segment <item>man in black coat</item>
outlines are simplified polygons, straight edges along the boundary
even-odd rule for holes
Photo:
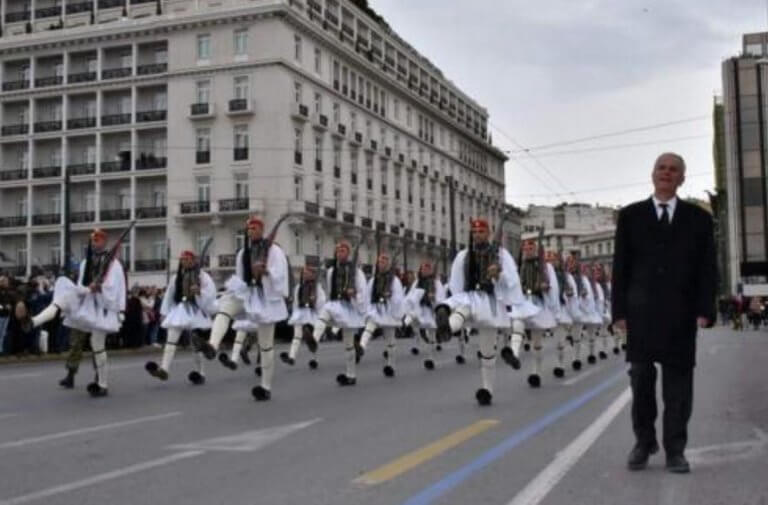
[[[631,413],[636,442],[627,463],[631,471],[646,468],[649,456],[659,450],[655,429],[657,412],[655,386],[657,373],[655,363],[661,364],[664,407],[663,422],[663,444],[667,458],[667,469],[678,474],[691,471],[683,453],[687,442],[687,424],[691,416],[697,328],[709,327],[714,323],[717,276],[712,217],[701,208],[677,198],[676,193],[685,178],[685,162],[678,154],[664,153],[656,160],[652,174],[654,193],[649,199],[631,204],[619,211],[615,242],[612,299],[614,327],[627,332],[627,360],[631,365],[630,372],[633,401]]]

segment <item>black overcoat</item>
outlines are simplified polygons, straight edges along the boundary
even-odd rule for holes
[[[712,218],[706,211],[697,206],[678,199],[671,225],[664,226],[658,220],[653,200],[649,198],[623,208],[618,215],[613,265],[612,314],[614,321],[625,319],[627,324],[627,362],[654,361],[673,366],[695,367],[697,317],[705,317],[711,322],[715,322],[715,308],[717,273]]]

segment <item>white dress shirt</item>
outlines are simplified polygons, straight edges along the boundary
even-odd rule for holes
[[[652,198],[656,211],[657,217],[660,221],[664,209],[660,205],[664,203],[667,204],[667,210],[669,217],[670,223],[672,222],[677,202],[677,198],[676,196],[669,200],[665,202],[660,200],[654,195]]]

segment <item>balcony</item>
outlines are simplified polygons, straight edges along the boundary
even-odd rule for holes
[[[335,136],[341,137],[345,137],[347,132],[347,129],[345,124],[341,123],[337,123],[335,127],[332,132]]]
[[[377,221],[376,224],[376,231],[385,232],[386,232],[386,223],[379,221]]]
[[[106,69],[102,70],[102,79],[106,80],[113,79],[129,77],[132,75],[132,68],[128,67],[122,67],[120,68],[116,68]]]
[[[354,224],[355,220],[355,218],[354,214],[345,212],[344,211],[342,221],[348,224]]]
[[[17,169],[15,170],[0,170],[0,181],[24,180],[28,178],[28,170],[24,169]]]
[[[96,117],[85,117],[81,118],[73,118],[67,120],[67,129],[73,129],[92,128],[96,127]]]
[[[363,134],[360,132],[355,132],[352,139],[351,138],[351,142],[357,145],[361,145],[363,141]]]
[[[190,105],[190,111],[189,118],[196,119],[209,118],[214,116],[213,108],[214,110],[213,104],[207,103],[195,103]]]
[[[33,169],[33,178],[40,178],[61,177],[61,166],[51,166],[49,167],[38,167]]]
[[[206,164],[210,163],[211,158],[211,154],[210,151],[196,151],[196,164]]]
[[[39,88],[42,87],[61,85],[63,82],[63,76],[49,76],[47,77],[41,77],[35,79],[35,87]]]
[[[140,207],[135,209],[136,219],[152,219],[165,218],[167,215],[167,208],[164,206],[158,206],[154,207]]]
[[[130,209],[107,209],[101,210],[100,217],[101,221],[113,221],[130,220]]]
[[[163,271],[167,269],[167,263],[165,259],[150,259],[148,260],[135,260],[134,265],[134,269],[136,272]]]
[[[42,121],[34,123],[34,132],[39,133],[58,131],[62,129],[62,120],[54,120],[52,121]]]
[[[227,254],[225,255],[218,255],[218,263],[220,268],[234,268],[236,265],[236,254]]]
[[[303,161],[303,156],[302,152],[300,152],[296,151],[295,153],[294,151],[294,163],[297,165],[301,165]]]
[[[182,202],[180,205],[181,214],[195,214],[210,213],[210,201],[191,201],[189,202]]]
[[[327,130],[328,126],[328,116],[321,114],[314,114],[313,117],[313,128],[320,130]]]
[[[325,218],[332,219],[337,219],[337,217],[338,213],[336,209],[331,207],[325,207],[324,210],[323,214]]]
[[[228,115],[248,114],[253,113],[250,100],[242,98],[228,100]]]
[[[61,214],[57,213],[53,214],[41,214],[33,215],[32,224],[35,225],[57,225],[61,224]]]
[[[19,227],[25,227],[27,223],[27,216],[14,216],[12,217],[0,217],[0,228]]]
[[[137,68],[137,75],[149,75],[163,73],[167,72],[168,67],[167,63],[155,63],[153,64],[149,64],[139,65]]]
[[[249,208],[249,198],[235,198],[233,199],[227,199],[219,200],[219,212],[226,212],[247,211]]]
[[[305,202],[305,212],[308,214],[319,215],[319,205],[313,202]]]
[[[121,113],[117,114],[103,115],[101,119],[101,126],[114,126],[118,125],[127,124],[131,122],[131,113]]]
[[[392,148],[388,146],[384,148],[384,153],[386,157],[391,158],[392,156]]]
[[[95,173],[96,166],[95,163],[84,163],[80,164],[73,164],[67,166],[67,173],[72,176],[86,175],[90,175]]]
[[[130,171],[130,164],[129,160],[119,160],[115,161],[101,162],[101,173],[113,173],[126,171]]]
[[[90,2],[82,2],[78,3],[67,3],[66,8],[66,14],[75,14],[85,12],[90,12],[93,8],[93,4]]]
[[[98,78],[96,72],[81,72],[77,73],[73,73],[68,75],[68,83],[71,84],[94,81]]]
[[[249,149],[246,147],[237,147],[233,149],[233,159],[236,161],[241,161],[248,160],[248,154]]]
[[[136,116],[136,122],[144,122],[165,121],[167,117],[167,110],[151,110],[149,111],[137,111]]]
[[[136,170],[148,170],[166,168],[167,164],[167,158],[163,156],[156,156],[153,154],[145,155],[143,152],[140,157],[136,161]]]
[[[378,144],[376,140],[370,140],[369,145],[369,149],[372,151],[377,151],[378,147]]]
[[[294,119],[298,119],[306,122],[309,118],[309,110],[307,106],[302,104],[295,103],[292,112],[292,116]]]
[[[17,80],[15,81],[9,81],[3,82],[2,87],[3,91],[11,91],[27,89],[30,87],[30,80]]]
[[[316,159],[315,162],[315,171],[320,172],[322,172],[322,160],[320,159]]]
[[[98,0],[98,9],[104,9],[120,7],[124,6],[125,3],[124,0]]]
[[[425,234],[422,232],[417,232],[416,235],[416,240],[422,242],[423,242],[425,238]]]
[[[29,130],[29,124],[17,124],[15,125],[8,125],[2,127],[2,136],[22,135],[26,135]]]
[[[95,221],[95,212],[91,211],[82,211],[80,212],[74,212],[70,214],[69,219],[71,223],[89,223]]]
[[[371,218],[366,217],[361,219],[361,226],[366,228],[373,229],[373,222]]]
[[[400,230],[399,226],[395,225],[390,225],[389,231],[391,234],[398,235],[400,234]]]
[[[434,245],[436,242],[436,237],[431,235],[427,237],[427,240],[430,245]]]

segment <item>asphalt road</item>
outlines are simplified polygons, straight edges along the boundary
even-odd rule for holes
[[[337,343],[320,347],[320,368],[313,372],[306,367],[306,348],[293,368],[277,362],[272,402],[254,403],[249,390],[257,381],[250,366],[232,372],[211,361],[207,368],[208,383],[198,388],[185,382],[192,356],[180,352],[166,384],[149,377],[142,367],[148,356],[125,356],[112,360],[109,398],[90,399],[83,388],[91,375],[88,365],[82,368],[75,391],[60,390],[56,384],[64,373],[60,362],[0,366],[0,505],[29,503],[98,505],[109,504],[310,504],[315,505],[538,504],[768,504],[768,333],[712,331],[701,334],[688,456],[694,471],[688,475],[670,475],[663,470],[663,454],[655,456],[648,471],[630,474],[624,465],[632,444],[626,364],[616,356],[557,381],[551,374],[555,351],[548,340],[543,388],[533,391],[526,383],[527,363],[517,372],[500,362],[493,407],[478,407],[473,397],[480,380],[477,359],[458,367],[453,345],[439,353],[437,371],[425,371],[419,358],[408,354],[409,341],[400,341],[397,376],[390,380],[381,375],[383,342],[374,341],[360,366],[356,388],[338,388],[334,376],[343,370],[343,350]]]

